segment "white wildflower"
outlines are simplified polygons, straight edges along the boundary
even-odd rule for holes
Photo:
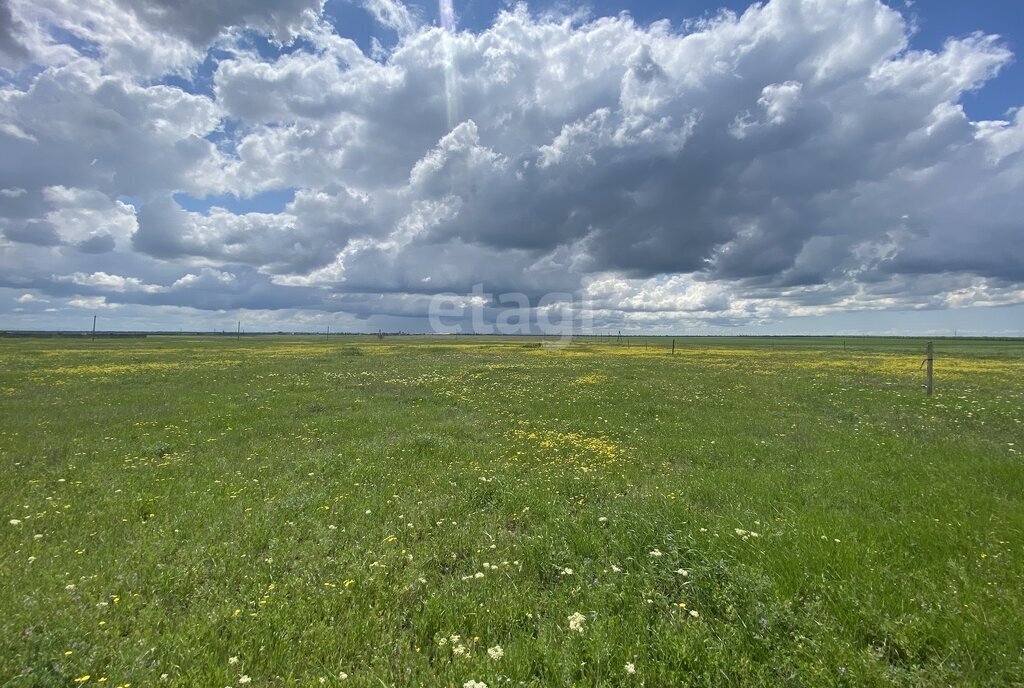
[[[663,556],[663,553],[658,549],[654,549],[649,553],[651,557],[655,558],[659,558]]]
[[[584,625],[586,618],[580,612],[575,612],[567,618],[568,620],[570,629],[579,633],[584,633]]]
[[[494,660],[500,659],[504,656],[504,652],[501,646],[497,645],[493,647],[487,649],[487,653],[490,658]]]
[[[626,663],[624,669],[626,673],[632,675],[636,673],[636,666],[632,663]]]

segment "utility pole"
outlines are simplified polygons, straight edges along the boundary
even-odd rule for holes
[[[240,341],[240,319],[238,322],[236,334],[236,341]]]
[[[92,341],[95,341],[96,331],[97,315],[94,314],[92,329],[92,335],[91,337]]]

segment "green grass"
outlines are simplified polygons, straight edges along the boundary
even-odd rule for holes
[[[246,675],[257,686],[458,686],[472,680],[493,686],[922,685],[1024,685],[1024,342],[937,340],[935,397],[921,390],[924,342],[910,339],[678,339],[673,357],[670,340],[582,338],[564,350],[519,339],[467,338],[208,339],[167,337],[138,340],[0,340],[0,686],[234,686]],[[581,633],[569,627],[574,613],[585,616]]]

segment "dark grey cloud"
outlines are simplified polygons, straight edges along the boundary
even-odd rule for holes
[[[11,223],[3,229],[3,236],[11,241],[41,246],[59,246],[62,242],[60,236],[52,224],[45,220],[27,220],[29,221]]]
[[[307,10],[319,15],[325,0],[219,0],[212,2],[208,0],[116,0],[121,7],[133,13],[154,29],[183,37],[197,47],[204,47],[224,31],[236,27],[262,30],[273,34],[282,39],[287,39],[301,27],[304,14]]]
[[[114,250],[116,246],[116,240],[111,234],[99,234],[78,242],[76,246],[80,252],[88,254],[98,254],[110,252]]]
[[[0,0],[0,67],[6,63],[15,64],[23,61],[29,56],[29,52],[19,39],[15,21],[9,5],[8,0]]]

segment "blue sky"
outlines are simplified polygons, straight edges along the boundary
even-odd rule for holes
[[[533,2],[525,9],[499,0],[453,0],[457,33],[441,30],[440,3],[384,0],[232,0],[214,4],[144,0],[0,0],[0,327],[56,329],[99,315],[112,329],[219,329],[242,318],[250,329],[431,330],[431,313],[446,299],[464,306],[463,328],[473,328],[472,303],[489,327],[503,317],[502,302],[521,297],[527,320],[537,327],[555,300],[586,327],[653,333],[855,333],[1024,335],[1024,120],[1023,13],[1018,2],[778,0],[752,7],[744,2]]]

